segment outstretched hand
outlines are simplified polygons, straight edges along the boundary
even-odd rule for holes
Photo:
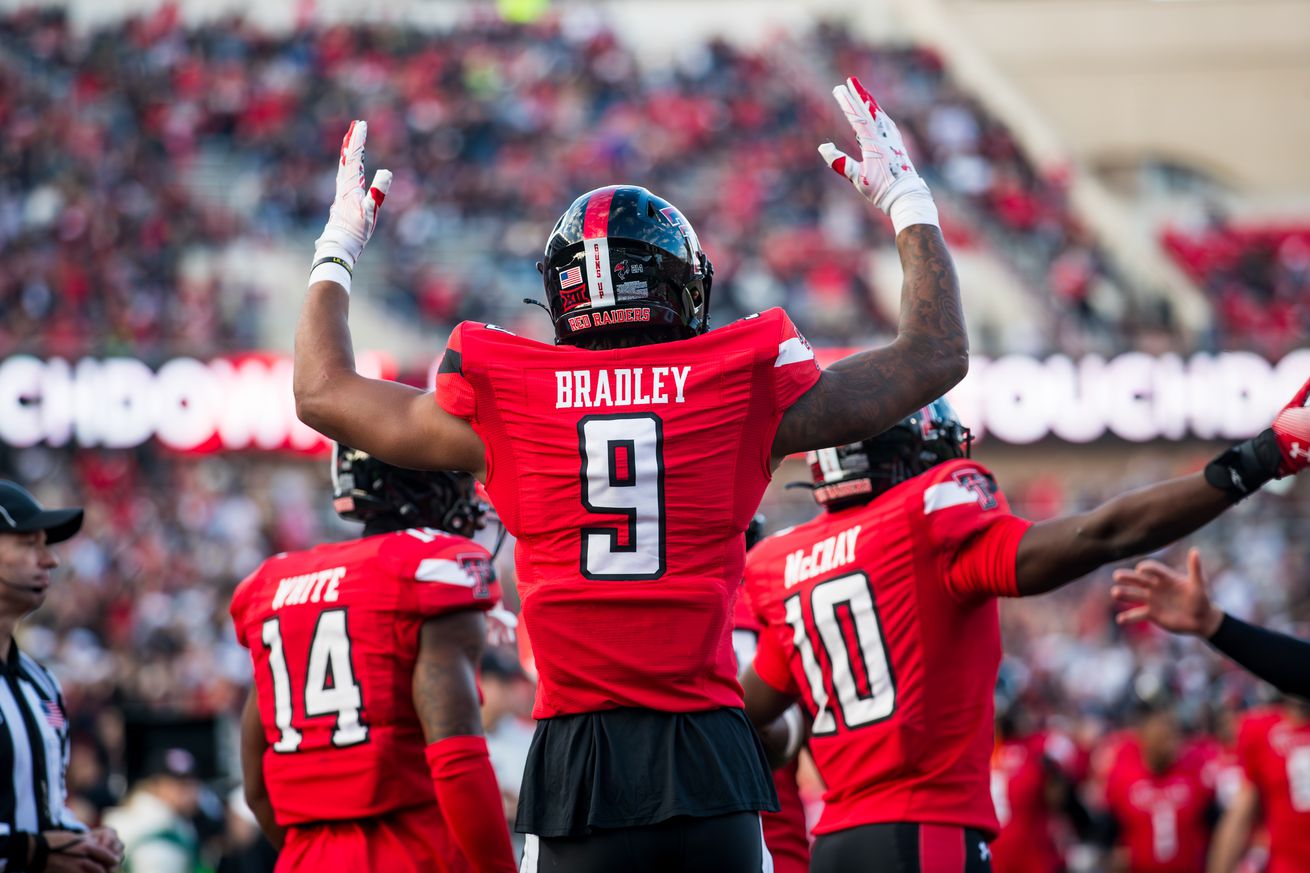
[[[1120,625],[1149,621],[1168,631],[1208,638],[1216,632],[1225,614],[1209,600],[1198,549],[1189,550],[1186,575],[1155,560],[1141,561],[1135,568],[1115,570],[1111,596],[1130,606],[1115,617]]]
[[[339,155],[335,196],[323,233],[315,242],[315,254],[310,283],[320,280],[337,281],[349,290],[350,274],[375,229],[379,210],[392,183],[392,172],[383,168],[376,172],[371,187],[365,181],[364,158],[367,135],[367,121],[357,120],[352,122],[343,139]]]
[[[853,130],[861,151],[861,160],[857,160],[841,151],[831,142],[821,144],[818,149],[825,162],[836,172],[848,179],[859,193],[891,217],[898,233],[905,226],[916,223],[937,224],[937,216],[928,187],[916,170],[897,126],[857,78],[851,76],[846,84],[837,86],[832,92]]]

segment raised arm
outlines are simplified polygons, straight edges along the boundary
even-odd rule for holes
[[[476,872],[481,873],[512,873],[516,869],[498,786],[482,729],[476,674],[487,632],[482,613],[463,609],[425,622],[420,632],[420,647],[413,678],[413,701],[427,741],[426,756],[438,804],[455,841]]]
[[[1300,472],[1310,458],[1310,408],[1306,407],[1310,384],[1308,380],[1288,405],[1277,415],[1272,426],[1261,434],[1220,454],[1201,473],[1141,488],[1119,496],[1091,510],[1033,525],[1020,542],[1017,558],[1017,582],[1020,595],[1040,594],[1058,587],[1106,563],[1153,551],[1203,526],[1238,501],[1258,490],[1268,480]]]
[[[298,417],[312,428],[337,441],[365,451],[389,463],[413,469],[446,469],[467,471],[481,478],[485,474],[483,445],[468,423],[443,411],[428,393],[398,383],[361,377],[356,371],[348,318],[351,272],[371,234],[391,181],[391,172],[379,169],[371,186],[366,186],[363,165],[367,124],[356,120],[343,141],[337,179],[337,192],[324,233],[316,242],[315,259],[296,334],[293,385]]]
[[[943,394],[961,380],[968,370],[968,343],[955,268],[939,229],[937,211],[930,192],[910,161],[898,128],[859,81],[853,78],[833,92],[855,132],[863,158],[859,162],[826,143],[818,148],[828,164],[892,220],[904,276],[897,338],[886,347],[849,356],[825,370],[817,383],[786,412],[774,441],[773,456],[779,459],[796,452],[843,444],[874,436]]]

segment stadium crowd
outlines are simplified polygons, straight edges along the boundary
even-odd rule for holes
[[[814,144],[830,137],[833,121],[824,84],[848,69],[862,69],[891,106],[942,203],[946,229],[955,247],[989,246],[1023,278],[1048,330],[1036,349],[1122,350],[1141,328],[1170,329],[1169,312],[1140,311],[1068,205],[1062,179],[1042,175],[1025,157],[1006,128],[954,81],[934,52],[919,48],[870,48],[835,26],[787,36],[784,49],[755,53],[715,41],[693,47],[673,65],[648,68],[595,19],[581,14],[525,28],[490,19],[435,33],[392,27],[311,29],[275,38],[232,19],[188,31],[166,9],[153,16],[75,36],[59,12],[25,11],[0,19],[1,155],[8,187],[0,192],[0,238],[22,255],[6,274],[0,312],[15,341],[61,351],[183,348],[194,353],[248,343],[257,334],[262,289],[202,268],[200,252],[236,239],[253,244],[313,233],[330,184],[321,170],[354,107],[365,106],[380,156],[400,174],[389,202],[386,267],[374,290],[404,315],[440,331],[469,316],[511,324],[526,318],[519,300],[536,292],[540,237],[573,193],[612,179],[639,179],[694,214],[719,275],[718,323],[773,305],[787,305],[814,341],[850,344],[888,326],[869,292],[868,245],[891,246],[887,228],[816,180]]]

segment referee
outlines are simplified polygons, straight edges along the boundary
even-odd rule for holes
[[[66,807],[65,772],[69,757],[68,727],[58,682],[44,667],[19,650],[13,634],[20,619],[42,606],[58,561],[50,547],[75,535],[83,523],[82,509],[45,509],[24,489],[12,482],[0,480],[0,678],[0,821],[0,872],[99,873],[116,870],[123,849],[115,833],[107,827],[89,831]]]

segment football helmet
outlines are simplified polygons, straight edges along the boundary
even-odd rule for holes
[[[630,184],[600,188],[578,197],[559,219],[549,237],[541,264],[546,302],[559,344],[572,344],[579,334],[663,326],[674,328],[686,338],[705,332],[709,326],[709,304],[713,269],[691,225],[676,207],[644,188]]]
[[[334,443],[332,463],[333,507],[343,519],[366,522],[384,518],[396,519],[408,527],[429,527],[470,538],[480,528],[489,507],[477,494],[475,480],[467,473],[436,471],[421,472],[395,467],[385,463],[362,451]]]
[[[939,398],[906,418],[876,437],[856,443],[806,453],[813,480],[813,492],[816,502],[830,510],[864,502],[940,463],[953,459],[969,457],[973,437],[968,429],[961,424],[954,410],[944,398]]]

